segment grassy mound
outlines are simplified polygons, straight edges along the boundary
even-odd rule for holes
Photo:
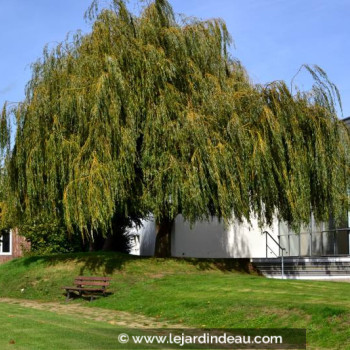
[[[62,301],[63,291],[60,287],[66,285],[71,285],[75,276],[84,275],[113,276],[113,280],[109,289],[112,293],[119,293],[123,286],[131,286],[137,283],[149,283],[155,280],[162,279],[167,276],[193,275],[202,272],[226,273],[230,272],[239,273],[251,272],[256,275],[255,271],[249,271],[249,264],[246,259],[238,261],[221,259],[170,259],[142,258],[125,254],[109,252],[96,252],[92,253],[59,254],[55,255],[37,256],[15,259],[7,263],[0,265],[0,286],[6,286],[0,289],[0,296],[19,298]]]
[[[108,275],[114,277],[110,290],[113,294],[90,303],[77,299],[73,303],[83,303],[89,306],[140,313],[173,322],[195,327],[269,328],[274,327],[307,328],[309,348],[347,349],[347,343],[350,336],[350,283],[272,280],[245,272],[248,266],[228,260],[172,259],[140,258],[114,253],[85,253],[25,258],[14,260],[0,266],[0,296],[20,298],[59,301],[64,301],[63,291],[59,287],[71,284],[75,275]]]

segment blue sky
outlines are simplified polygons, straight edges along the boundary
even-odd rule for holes
[[[350,116],[350,53],[349,38],[350,0],[186,0],[171,0],[175,11],[204,19],[216,17],[224,18],[236,45],[232,49],[232,55],[238,58],[247,69],[254,82],[265,83],[275,80],[285,80],[288,84],[303,63],[319,65],[326,71],[329,77],[338,87],[342,97],[344,117]],[[90,29],[82,17],[91,0],[0,0],[1,7],[0,18],[0,43],[1,47],[0,64],[0,106],[6,101],[21,101],[24,97],[24,87],[30,76],[30,64],[40,57],[44,44],[62,41],[68,32],[80,29],[85,33]],[[304,88],[309,88],[309,81],[304,73],[298,79],[297,83]],[[137,9],[136,1],[129,1],[130,9]]]

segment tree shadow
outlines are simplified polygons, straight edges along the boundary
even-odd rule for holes
[[[176,259],[183,260],[191,264],[201,271],[206,271],[213,270],[217,269],[223,272],[231,272],[235,271],[238,272],[242,272],[250,274],[258,274],[257,270],[250,261],[250,258],[214,258],[210,259],[204,258],[173,258]]]
[[[123,269],[124,265],[133,260],[140,259],[140,258],[131,255],[113,252],[86,252],[82,253],[55,254],[51,255],[27,257],[23,262],[26,267],[35,264],[42,263],[47,266],[54,266],[60,264],[74,264],[80,266],[79,273],[80,275],[84,275],[85,273],[109,275],[116,271],[119,271]]]
[[[252,274],[257,274],[256,270],[250,262],[250,259],[216,258],[197,258],[179,257],[165,258],[143,257],[113,252],[86,252],[82,253],[77,253],[57,254],[42,256],[32,256],[22,260],[22,263],[27,267],[35,267],[32,265],[42,264],[46,266],[54,266],[59,264],[68,265],[75,265],[79,266],[79,275],[110,275],[117,271],[123,270],[126,265],[132,261],[151,260],[157,259],[157,261],[164,260],[164,262],[171,260],[179,262],[184,261],[193,266],[200,271],[204,271],[217,270],[230,272],[234,271]]]

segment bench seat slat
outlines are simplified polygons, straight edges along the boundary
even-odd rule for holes
[[[78,285],[95,286],[104,286],[106,287],[110,285],[110,283],[108,282],[89,281],[76,280],[75,279],[74,284]]]
[[[100,281],[109,281],[113,278],[109,277],[104,277],[88,276],[78,276],[74,279],[77,280],[83,280]]]
[[[106,289],[110,284],[111,277],[86,276],[77,276],[74,281],[75,286],[65,286],[61,289],[65,289],[67,294],[66,301],[70,300],[70,292],[75,292],[73,291],[79,292],[79,296],[81,296],[85,293],[102,293],[106,297]],[[92,301],[92,296],[91,299]]]
[[[103,292],[106,290],[99,288],[87,288],[71,287],[62,287],[62,289],[64,289],[68,291],[68,290],[71,291],[81,291],[98,292]]]

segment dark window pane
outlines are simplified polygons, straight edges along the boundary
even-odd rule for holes
[[[2,239],[2,252],[5,253],[9,253],[10,251],[10,233],[3,232],[1,239]]]

